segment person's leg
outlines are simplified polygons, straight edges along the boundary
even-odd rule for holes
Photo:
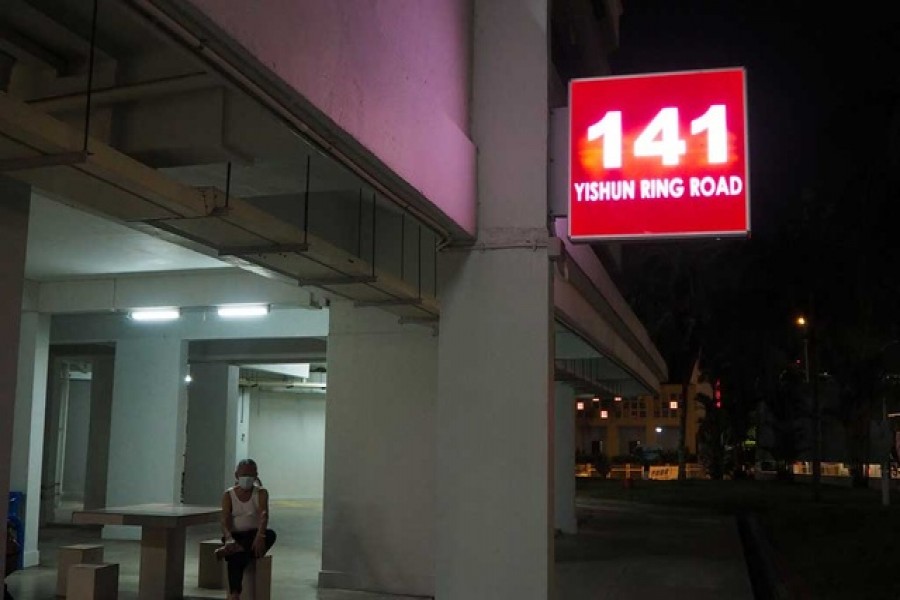
[[[229,593],[240,593],[242,590],[242,583],[244,571],[247,566],[252,560],[252,556],[251,552],[245,551],[241,551],[226,557],[229,589]]]
[[[273,546],[277,538],[277,535],[275,531],[271,529],[267,529],[265,534],[266,546],[266,553]]]
[[[234,540],[242,549],[225,557],[227,567],[229,590],[229,594],[240,594],[242,591],[242,583],[244,571],[253,558],[252,548],[253,534],[248,534],[244,532],[236,532],[232,534]]]

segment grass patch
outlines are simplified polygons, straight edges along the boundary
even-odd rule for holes
[[[900,556],[900,494],[894,493],[892,507],[881,507],[880,491],[823,486],[821,502],[813,502],[809,484],[759,481],[717,481],[691,480],[683,482],[639,481],[630,489],[625,488],[619,480],[578,480],[578,495],[582,497],[690,508],[721,514],[739,514],[745,510],[756,513],[780,558],[801,583],[808,597],[819,599],[900,599],[900,572],[897,567]]]

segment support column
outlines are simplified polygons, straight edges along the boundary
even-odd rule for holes
[[[572,387],[563,383],[555,383],[555,437],[554,441],[555,459],[554,483],[555,493],[555,528],[566,534],[577,534],[577,524],[575,508],[576,483],[575,476],[575,394]]]
[[[442,600],[547,599],[553,596],[553,510],[552,283],[547,247],[548,83],[548,0],[474,0],[472,135],[478,147],[478,242],[485,250],[443,253],[442,270],[437,431],[438,448],[436,597]]]
[[[186,401],[187,344],[180,339],[143,337],[136,339],[119,339],[116,346],[107,492],[107,507],[148,503],[180,503],[185,441]],[[140,539],[140,529],[128,527],[106,526],[102,535],[110,539]]]
[[[16,386],[18,371],[18,354],[24,280],[30,198],[30,187],[15,181],[0,177],[0,337],[4,342],[0,347],[0,523],[6,523],[8,507],[7,497],[10,486],[10,464],[12,452],[16,398]],[[0,558],[0,574],[5,573],[5,552]]]
[[[49,355],[50,315],[28,312],[21,316],[18,370],[10,484],[12,489],[26,493],[24,512],[25,529],[24,566],[29,567],[40,563],[37,543],[40,511],[43,450]]]
[[[188,411],[184,500],[186,504],[214,505],[219,503],[224,489],[233,482],[236,461],[235,450],[235,429],[229,433],[228,423],[235,423],[238,406],[239,382],[239,368],[225,363],[192,364],[191,371],[192,381],[188,389]]]
[[[62,470],[60,464],[64,455],[61,451],[64,447],[64,428],[65,416],[62,405],[67,405],[69,390],[69,374],[68,367],[59,357],[50,360],[48,383],[48,396],[45,411],[44,445],[43,454],[45,460],[42,470],[41,525],[57,520],[55,512],[61,497],[61,480]]]
[[[115,362],[113,356],[96,356],[92,363],[90,421],[88,437],[88,444],[85,479],[84,504],[85,509],[94,509],[106,507],[110,439],[111,417],[114,383],[114,374]]]
[[[319,587],[353,589],[413,596],[434,596],[434,523],[435,519],[434,406],[437,382],[437,340],[430,328],[398,324],[397,317],[376,309],[358,309],[347,303],[334,303],[331,307],[327,356],[328,368],[328,390],[326,404],[325,466],[322,562]]]

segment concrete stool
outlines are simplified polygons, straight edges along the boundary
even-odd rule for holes
[[[222,545],[221,540],[217,539],[212,539],[199,542],[198,587],[204,589],[223,589],[222,568],[215,556],[215,550]]]
[[[118,594],[119,564],[114,563],[105,563],[101,564],[73,564],[69,569],[67,589],[67,596],[69,600],[117,600]]]
[[[58,554],[58,564],[56,596],[66,596],[67,592],[67,585],[69,569],[73,564],[98,564],[103,562],[103,546],[92,544],[75,544],[77,545],[64,546],[59,549]]]
[[[242,581],[242,589],[241,600],[271,600],[272,556],[268,555],[253,561],[245,569]],[[223,559],[222,564],[222,576],[223,588],[227,589],[227,564]]]

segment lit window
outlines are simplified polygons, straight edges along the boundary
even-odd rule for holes
[[[601,419],[608,419],[608,411],[606,410],[601,410],[600,415]]]
[[[578,411],[583,411],[585,407],[585,403],[581,401],[579,401],[578,403],[577,401],[576,407]]]
[[[678,401],[670,401],[669,404],[669,409],[672,410],[677,410],[678,408]]]

